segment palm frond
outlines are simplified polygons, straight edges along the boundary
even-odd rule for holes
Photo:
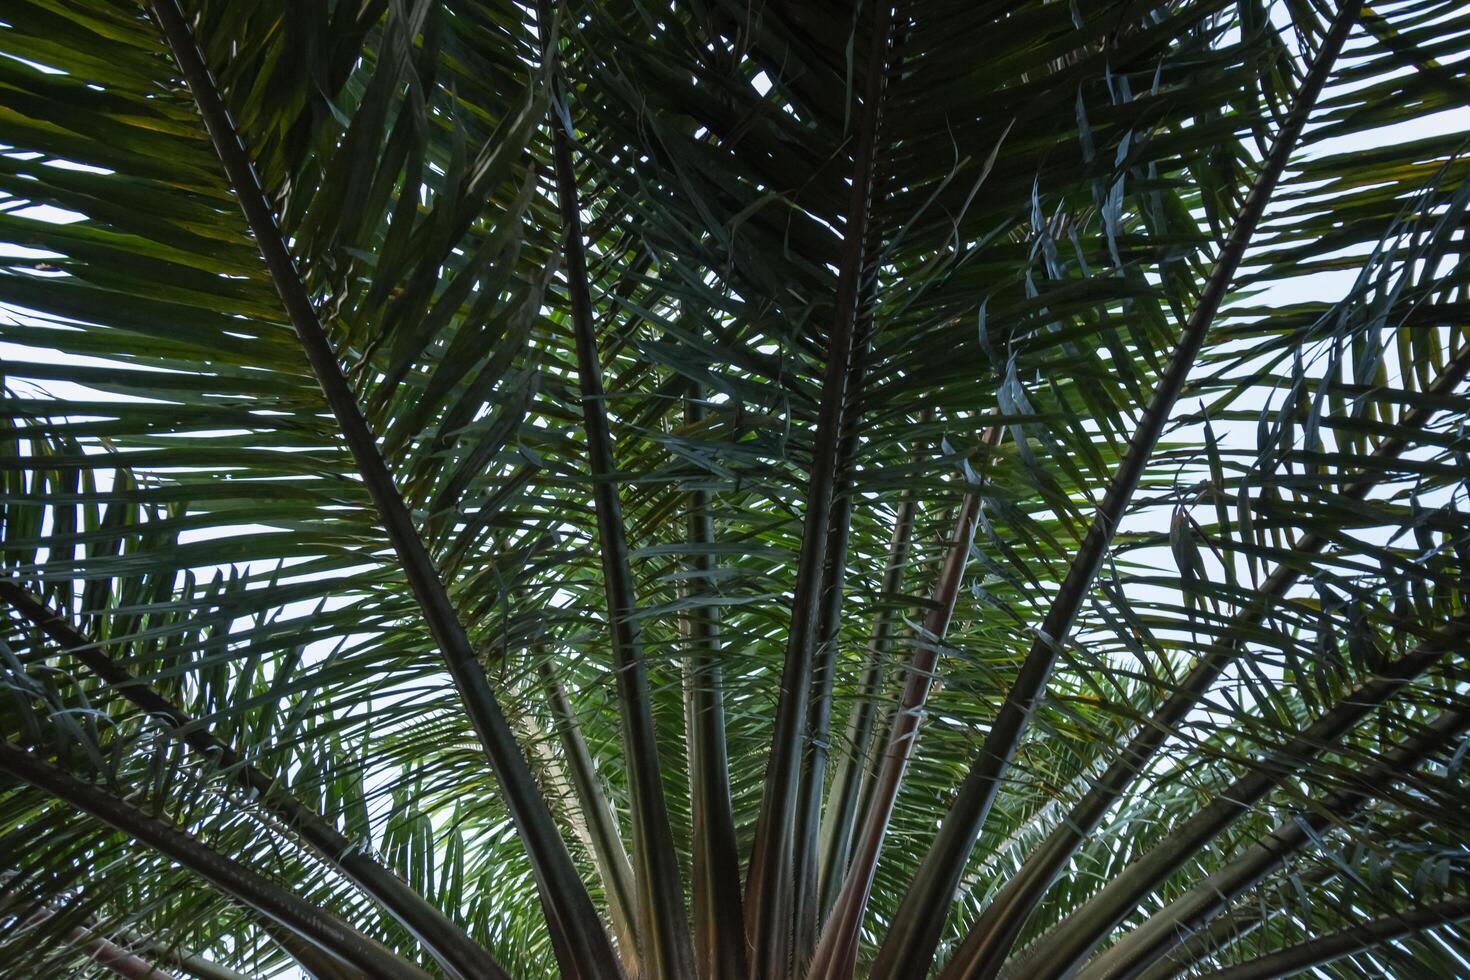
[[[1467,961],[1464,683],[1470,390],[1470,128],[1465,115],[1470,16],[1456,0],[1106,0],[991,2],[341,0],[10,0],[0,21],[0,954],[15,976],[550,976],[765,978],[1259,975],[1310,967],[1326,975],[1457,976]]]

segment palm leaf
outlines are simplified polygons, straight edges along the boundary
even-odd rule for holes
[[[1464,962],[1465,647],[1470,161],[1463,78],[1470,18],[1455,0],[1104,0],[894,4],[413,0],[283,4],[270,0],[12,0],[0,21],[0,728],[0,955],[15,976],[570,976],[759,977],[942,976],[1458,975]]]

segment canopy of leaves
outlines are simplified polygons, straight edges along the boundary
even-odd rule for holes
[[[505,719],[618,959],[606,975],[715,978],[837,976],[1171,976],[1309,967],[1324,975],[1462,976],[1468,971],[1470,638],[1470,7],[1457,0],[906,0],[901,2],[585,0],[6,0],[0,19],[0,729],[0,951],[7,976],[374,976],[372,956],[437,976],[571,976],[545,855],[480,718]],[[1038,648],[1048,667],[975,826],[950,807],[968,774],[993,764],[992,728]],[[1227,290],[1157,443],[1141,439],[1146,410],[1214,276]],[[1076,560],[1128,454],[1140,469],[1094,568]],[[266,886],[290,896],[361,948],[361,961],[264,908]],[[253,872],[228,888],[119,813]],[[887,819],[876,774],[904,717],[918,719]],[[926,895],[936,943],[894,974],[891,958]],[[835,960],[842,883],[872,875],[853,916],[852,963]],[[1262,176],[1293,112],[1307,121],[1275,186]],[[962,841],[953,888],[923,864],[937,838]],[[355,442],[327,389],[344,379],[372,438]],[[876,820],[882,845],[871,867],[850,866],[853,839]],[[336,364],[308,360],[298,289]],[[1041,630],[1068,596],[1069,573],[1084,576],[1061,636]],[[1011,931],[987,966],[969,952],[1003,920]],[[427,554],[441,612],[413,576],[411,549]],[[442,610],[464,630],[472,657],[455,665]],[[467,943],[425,935],[395,896]],[[386,463],[392,507],[374,489],[368,456]],[[256,178],[242,185],[225,144],[244,150]],[[483,973],[456,963],[451,947],[483,951]],[[396,536],[391,507],[405,508],[417,536]],[[1235,233],[1249,245],[1237,270],[1223,246]],[[269,228],[247,217],[250,195],[268,204]]]

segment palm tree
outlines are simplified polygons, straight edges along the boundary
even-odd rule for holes
[[[1470,686],[1470,80],[1470,10],[1459,0],[913,0],[855,3],[725,0],[8,0],[0,11],[0,562],[0,972],[16,977],[595,978],[773,980],[1470,975]]]

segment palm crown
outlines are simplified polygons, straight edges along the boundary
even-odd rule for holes
[[[0,953],[15,976],[608,977],[730,980],[1077,977],[1462,975],[1470,961],[1466,788],[1470,312],[1469,11],[1457,0],[1120,0],[502,3],[495,0],[10,0],[0,18],[0,341],[4,342],[0,601]]]

